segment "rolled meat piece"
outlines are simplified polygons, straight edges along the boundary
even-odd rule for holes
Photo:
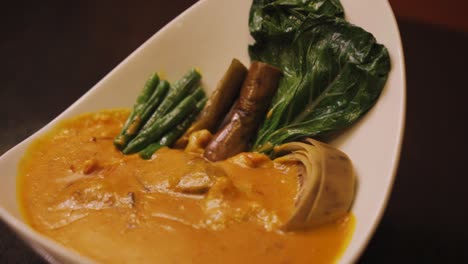
[[[260,124],[264,117],[278,86],[281,75],[281,70],[271,65],[261,62],[253,61],[241,89],[240,96],[228,114],[229,118],[216,134],[207,146],[204,153],[204,157],[211,161],[218,161],[223,160],[249,149],[249,146]]]

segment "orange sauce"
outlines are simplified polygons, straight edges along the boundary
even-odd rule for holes
[[[25,218],[33,228],[69,248],[103,263],[333,263],[339,258],[352,234],[354,226],[354,216],[350,215],[333,223],[307,231],[286,233],[278,230],[292,212],[297,188],[297,172],[295,167],[281,166],[259,154],[245,153],[225,161],[214,163],[207,162],[197,154],[165,148],[159,150],[150,161],[141,160],[137,155],[125,156],[115,149],[112,141],[128,115],[128,111],[115,110],[82,115],[64,122],[31,145],[20,166],[18,180],[20,204]],[[249,159],[255,161],[251,164],[242,162]]]

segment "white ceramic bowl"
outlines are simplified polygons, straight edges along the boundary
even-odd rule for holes
[[[232,58],[238,58],[248,65],[249,60],[247,46],[250,40],[248,29],[248,16],[251,0],[203,0],[193,6],[171,22],[147,41],[69,108],[45,127],[0,157],[0,217],[18,234],[50,262],[71,263],[88,263],[92,261],[67,249],[34,231],[24,223],[18,207],[16,189],[17,164],[30,143],[61,120],[80,113],[110,108],[129,106],[134,102],[137,92],[133,87],[139,87],[150,73],[156,70],[165,73],[168,80],[175,80],[188,69],[195,66],[201,69],[206,87],[213,88]],[[374,34],[378,41],[388,48],[392,62],[392,70],[385,88],[376,106],[357,124],[332,143],[347,153],[353,161],[357,172],[359,185],[355,202],[352,210],[357,220],[355,231],[351,241],[339,263],[350,263],[357,259],[372,235],[382,215],[388,199],[398,164],[404,126],[405,108],[405,76],[403,55],[398,28],[389,4],[386,0],[342,0],[347,19]]]

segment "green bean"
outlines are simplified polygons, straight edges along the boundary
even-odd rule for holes
[[[197,103],[201,100],[206,98],[206,95],[203,89],[202,87],[201,89],[201,86],[197,87],[191,94],[192,97],[193,95],[193,97],[197,102]]]
[[[144,126],[142,130],[145,130],[151,127],[153,127],[156,122],[170,111],[176,107],[182,99],[188,95],[198,84],[200,82],[201,76],[194,68],[187,73],[177,82],[173,86],[170,90],[168,94],[161,104],[151,116]]]
[[[153,143],[149,145],[140,152],[140,157],[144,159],[150,159],[154,153],[162,147],[166,146],[171,147],[177,140],[188,128],[193,122],[199,113],[203,108],[207,101],[206,96],[196,103],[196,108],[185,120],[163,136],[158,142]]]
[[[159,84],[151,97],[147,102],[141,114],[136,116],[132,121],[125,132],[128,138],[126,143],[138,133],[140,129],[145,123],[151,115],[157,108],[164,99],[166,94],[170,87],[170,85],[167,81],[163,80]]]
[[[158,142],[156,142],[149,145],[139,152],[140,157],[143,159],[147,160],[151,159],[154,153],[161,148],[165,146],[163,145],[162,145]]]
[[[139,95],[136,102],[133,107],[132,111],[125,123],[120,133],[114,140],[114,144],[117,148],[122,149],[125,147],[125,140],[124,136],[125,132],[131,124],[133,119],[143,111],[146,103],[151,97],[155,90],[159,82],[159,76],[155,73],[153,73],[148,80],[147,80],[143,89]]]
[[[124,154],[130,154],[135,153],[141,150],[150,144],[158,140],[163,135],[178,124],[188,116],[192,111],[196,109],[197,102],[194,98],[194,95],[192,95],[187,97],[181,102],[171,111],[169,113],[158,119],[149,127],[143,128],[140,132],[127,146],[123,151]]]

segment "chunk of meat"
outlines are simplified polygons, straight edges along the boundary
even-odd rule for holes
[[[81,172],[86,175],[88,175],[92,173],[98,169],[99,168],[99,164],[97,160],[93,158],[93,159],[86,160],[83,165],[82,170]]]
[[[270,161],[270,159],[265,155],[260,153],[250,152],[245,152],[234,156],[229,159],[229,161],[233,163],[242,167],[249,168],[257,168],[262,167]]]
[[[188,164],[188,173],[182,176],[179,180],[174,189],[175,191],[184,193],[193,194],[204,194],[209,191],[212,186],[214,185],[218,178],[227,176],[224,170],[216,165],[211,163],[200,157],[197,158],[193,158]]]
[[[201,130],[194,132],[189,136],[188,143],[185,149],[186,152],[203,154],[204,150],[204,149],[208,143],[209,143],[212,138],[212,134],[207,130]]]
[[[175,188],[176,190],[184,193],[195,194],[202,194],[207,192],[213,184],[213,180],[210,176],[203,172],[196,172],[185,175],[180,179]]]

